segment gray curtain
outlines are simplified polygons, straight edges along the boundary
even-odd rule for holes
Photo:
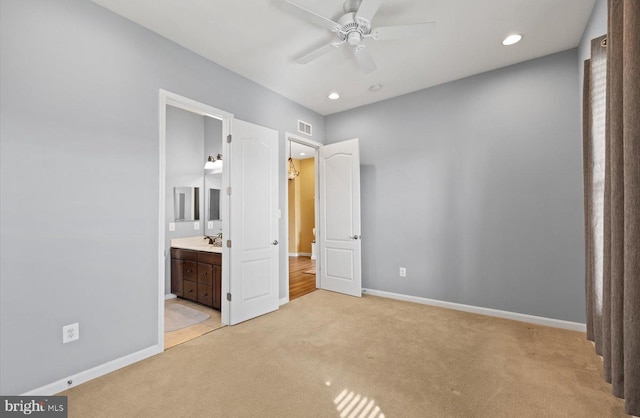
[[[603,355],[603,373],[606,380],[611,383],[614,395],[625,399],[625,409],[628,414],[640,416],[640,0],[609,0],[608,35],[592,40],[591,59],[585,62],[583,125],[586,263],[587,339],[594,341],[597,353]]]

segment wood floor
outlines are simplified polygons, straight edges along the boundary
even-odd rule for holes
[[[312,292],[316,290],[316,275],[304,272],[311,270],[315,271],[315,260],[311,260],[311,258],[307,256],[289,256],[289,299],[290,301]]]

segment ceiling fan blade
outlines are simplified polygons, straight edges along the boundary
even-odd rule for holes
[[[361,44],[356,47],[354,51],[356,59],[360,68],[365,74],[369,74],[377,69],[377,67],[372,57],[370,52],[366,46]]]
[[[344,42],[331,43],[314,50],[296,59],[297,64],[306,64],[340,47]]]
[[[433,31],[435,26],[435,22],[425,22],[427,23],[399,26],[380,27],[376,28],[371,31],[371,37],[375,40],[389,40],[424,37],[430,35]]]
[[[280,3],[280,8],[285,11],[295,16],[308,21],[318,26],[334,31],[341,25],[329,19],[315,13],[309,10],[291,2],[285,0]]]
[[[363,24],[370,25],[373,18],[381,5],[383,0],[363,0],[355,16],[356,22]]]

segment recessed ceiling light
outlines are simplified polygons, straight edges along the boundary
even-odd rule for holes
[[[522,35],[518,34],[512,34],[508,36],[502,41],[503,46],[504,45],[507,46],[512,45],[518,42],[522,39]]]
[[[332,100],[336,100],[340,98],[340,96],[337,92],[333,92],[328,95],[328,98]]]
[[[301,151],[300,156],[304,156],[307,154],[303,152],[302,153]]]
[[[368,89],[373,92],[380,90],[382,87],[382,85],[378,84],[373,84],[375,85],[371,85]]]

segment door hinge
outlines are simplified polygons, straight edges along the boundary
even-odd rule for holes
[[[227,248],[231,248],[232,247],[232,243],[231,240],[227,240],[226,244],[227,246]]]
[[[226,297],[227,301],[231,301],[232,299],[231,293],[227,293]]]
[[[231,143],[232,141],[232,136],[230,133],[227,137],[227,143]]]
[[[229,185],[229,187],[227,187],[227,195],[231,195],[232,191],[232,189]]]

